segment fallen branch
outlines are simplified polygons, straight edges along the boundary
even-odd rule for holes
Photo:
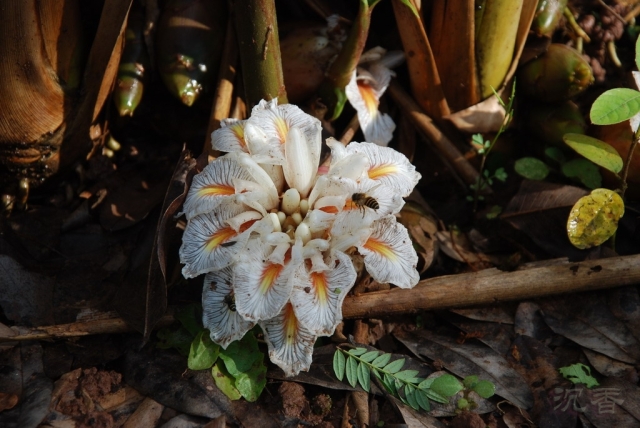
[[[476,272],[432,278],[420,281],[416,287],[409,290],[396,288],[386,291],[372,292],[346,298],[343,307],[343,318],[358,318],[381,317],[415,312],[421,310],[429,310],[466,307],[529,299],[534,298],[632,285],[640,283],[640,254],[579,262],[571,262],[561,259],[528,264],[513,272],[505,272],[494,268]],[[113,317],[30,329],[18,327],[0,329],[0,341],[38,340],[112,333],[121,333],[134,331],[120,317]],[[173,314],[166,314],[156,327],[166,326],[174,321]]]

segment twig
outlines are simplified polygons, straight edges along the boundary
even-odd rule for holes
[[[414,289],[395,289],[347,297],[343,306],[343,318],[364,318],[388,316],[418,311],[491,304],[506,301],[520,300],[553,295],[601,289],[640,283],[640,255],[634,255],[573,263],[561,260],[550,261],[550,266],[525,265],[519,270],[511,272],[504,272],[494,268],[476,272],[450,276],[444,276],[422,280]]]
[[[346,297],[343,307],[343,318],[349,319],[384,317],[423,310],[431,310],[492,304],[563,294],[640,284],[640,254],[574,263],[561,259],[546,261],[542,267],[540,262],[528,264],[513,272],[506,272],[493,268],[477,272],[431,278],[421,281],[414,289],[396,289]],[[0,342],[49,339],[134,331],[119,316],[107,319],[87,321],[28,329],[23,329],[13,336],[0,332]],[[168,325],[174,320],[173,314],[166,314],[156,327]]]
[[[397,82],[392,81],[388,88],[388,92],[401,109],[411,120],[414,124],[432,143],[437,152],[441,154],[450,164],[461,177],[468,186],[478,181],[479,173],[464,157],[461,153],[445,135],[438,128],[430,117],[426,115],[417,103],[404,90]]]
[[[628,186],[627,181],[628,174],[633,157],[633,154],[637,145],[640,140],[640,126],[636,131],[634,135],[633,141],[631,143],[624,165],[621,177],[621,188],[620,195],[623,199]]]
[[[360,128],[360,124],[357,115],[354,115],[348,124],[344,131],[339,140],[342,144],[347,145],[351,142],[355,134],[358,130]]]

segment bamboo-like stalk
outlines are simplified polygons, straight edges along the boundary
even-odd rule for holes
[[[250,108],[262,99],[269,100],[277,97],[279,103],[287,103],[287,98],[282,69],[276,13],[274,0],[237,0],[235,4],[235,16],[242,70],[247,102]]]

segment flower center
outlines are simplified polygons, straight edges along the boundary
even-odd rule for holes
[[[292,240],[300,238],[305,245],[312,237],[312,235],[308,225],[303,222],[309,208],[309,204],[307,199],[302,199],[297,189],[291,188],[283,194],[280,205],[279,210],[270,214],[273,223],[277,231],[281,231],[289,235]]]

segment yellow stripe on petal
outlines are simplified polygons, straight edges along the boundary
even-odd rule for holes
[[[216,184],[212,184],[214,185],[209,185],[205,186],[198,190],[197,195],[201,197],[212,196],[224,196],[231,195],[235,194],[235,190],[232,186],[226,185]]]
[[[324,272],[314,272],[310,274],[312,284],[314,285],[317,295],[319,303],[323,306],[327,304],[328,300],[328,285],[326,277]]]
[[[207,252],[211,252],[217,248],[220,245],[237,235],[237,232],[230,227],[226,227],[219,230],[209,238],[204,249]]]
[[[243,149],[246,149],[247,147],[246,143],[244,139],[244,127],[242,123],[236,123],[234,124],[229,126],[233,133],[236,137],[239,143]]]
[[[283,319],[285,340],[287,345],[291,345],[295,342],[297,334],[298,326],[298,321],[294,313],[293,307],[291,303],[287,303],[283,309]]]
[[[369,169],[368,174],[369,178],[374,180],[383,177],[387,176],[392,175],[398,172],[398,166],[393,164],[385,164],[376,166]]]
[[[268,264],[264,269],[260,278],[260,282],[259,291],[264,296],[275,283],[284,266],[276,263],[272,264]]]
[[[276,117],[275,121],[274,121],[276,129],[277,132],[281,143],[284,144],[289,130],[289,127],[283,118],[279,117]]]
[[[393,250],[385,243],[377,240],[373,238],[369,238],[363,247],[373,252],[377,253],[391,261],[394,262],[397,260],[397,256]]]

